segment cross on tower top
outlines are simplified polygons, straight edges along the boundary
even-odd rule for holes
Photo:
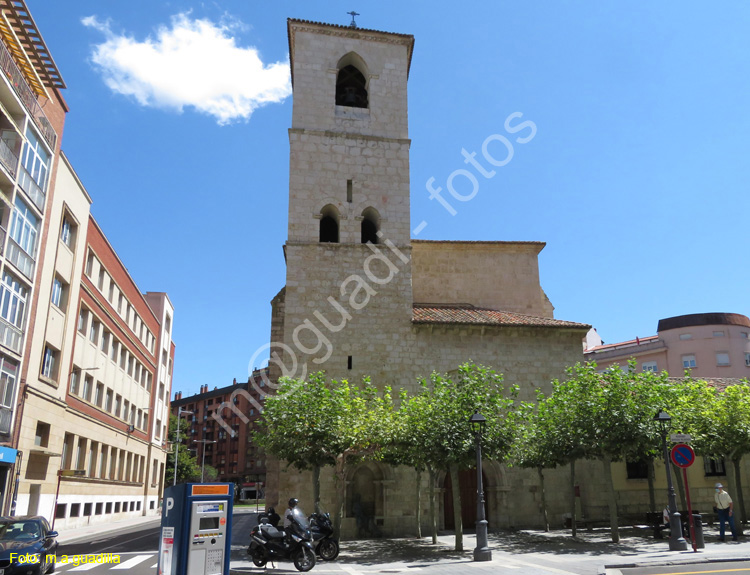
[[[352,20],[349,26],[351,28],[357,28],[357,25],[355,21],[355,16],[361,15],[360,14],[354,11],[351,11],[346,13],[352,16]]]

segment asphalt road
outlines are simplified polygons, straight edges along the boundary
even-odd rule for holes
[[[750,574],[750,562],[716,562],[707,564],[693,565],[679,565],[658,567],[625,569],[621,570],[622,575],[660,575],[664,574],[675,575],[701,575],[705,574],[722,575],[737,575]]]
[[[58,561],[56,569],[58,573],[70,573],[74,575],[82,571],[87,571],[89,575],[102,575],[106,572],[112,571],[107,575],[117,575],[125,573],[129,575],[153,575],[157,570],[160,526],[133,527],[119,531],[91,537],[73,542],[60,545],[57,553]],[[250,530],[256,521],[256,514],[235,514],[232,523],[232,558],[246,559],[246,549],[248,544]],[[97,555],[108,554],[119,555],[120,563],[76,563],[74,557],[84,555]],[[63,555],[67,555],[69,560],[66,564],[60,561]]]

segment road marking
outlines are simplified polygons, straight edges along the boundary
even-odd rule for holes
[[[145,560],[153,557],[153,555],[138,555],[130,559],[111,568],[114,570],[117,569],[128,569],[137,565]]]
[[[98,566],[102,565],[102,563],[99,563],[95,561],[87,563],[86,563],[68,570],[69,571],[84,571],[93,569]]]
[[[362,572],[358,571],[351,567],[347,565],[340,565],[340,568],[351,575],[362,575]]]
[[[154,569],[158,567],[158,561],[157,563],[151,566],[150,569]]]

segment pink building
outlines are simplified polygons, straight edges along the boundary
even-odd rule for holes
[[[617,364],[624,367],[631,357],[637,360],[639,369],[646,371],[666,371],[673,376],[680,376],[689,368],[693,376],[705,378],[750,378],[750,319],[744,315],[732,313],[697,313],[662,319],[658,323],[657,334],[624,342],[595,346],[585,350],[584,354],[586,361],[595,361],[601,369]]]

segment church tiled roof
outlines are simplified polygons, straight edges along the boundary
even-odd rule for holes
[[[567,321],[527,315],[511,312],[489,309],[478,308],[468,305],[446,305],[414,304],[412,323],[417,324],[450,324],[471,325],[558,328],[590,329],[590,325]]]

